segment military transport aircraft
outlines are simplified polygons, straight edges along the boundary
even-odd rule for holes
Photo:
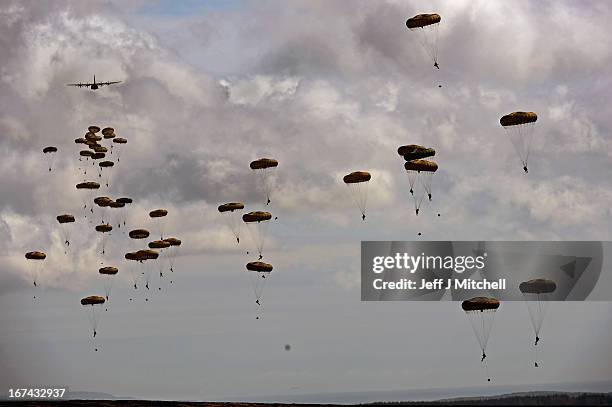
[[[102,86],[116,84],[121,82],[122,81],[102,82],[96,82],[95,76],[94,74],[94,78],[93,83],[77,83],[67,84],[67,86],[76,86],[80,88],[81,87],[87,87],[91,89],[92,90],[96,90],[100,87]]]

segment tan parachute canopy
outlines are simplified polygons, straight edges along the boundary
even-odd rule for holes
[[[97,153],[104,153],[108,152],[108,149],[106,147],[102,146],[96,146],[92,149]]]
[[[149,216],[152,218],[157,218],[166,216],[168,213],[168,211],[164,209],[158,209],[150,212],[149,211]]]
[[[113,201],[110,197],[104,196],[100,197],[96,197],[94,200],[94,203],[99,206],[102,207],[107,207]]]
[[[170,247],[172,245],[166,240],[156,240],[148,243],[148,247],[151,249],[162,249]]]
[[[101,225],[97,225],[95,228],[96,231],[102,233],[106,233],[112,231],[113,227],[109,224],[99,224]]]
[[[56,147],[52,146],[48,146],[43,149],[43,153],[53,153],[58,151],[58,149]]]
[[[119,270],[115,267],[107,266],[99,269],[99,274],[110,275],[115,275],[117,274]]]
[[[133,239],[143,239],[149,237],[150,232],[144,229],[136,229],[129,232],[129,237]]]
[[[506,115],[501,118],[500,121],[501,126],[505,127],[531,123],[537,122],[537,114],[534,112],[526,112],[518,111]]]
[[[129,252],[124,255],[126,260],[130,260],[139,261],[145,260],[144,256],[141,253],[137,252]]]
[[[93,305],[104,304],[105,302],[105,298],[101,296],[87,296],[89,297],[82,298],[80,301],[81,305]]]
[[[112,208],[123,208],[125,205],[125,203],[116,201],[111,201],[108,206]]]
[[[356,171],[344,176],[343,181],[347,184],[366,182],[370,180],[372,175],[368,172],[362,171]]]
[[[441,21],[441,16],[438,14],[419,14],[407,20],[406,23],[407,28],[412,29],[421,28],[430,25],[438,23]]]
[[[90,150],[81,150],[79,153],[80,156],[89,157],[91,157],[94,153]]]
[[[134,201],[131,198],[123,197],[116,199],[116,202],[126,204],[130,204]]]
[[[149,249],[143,249],[145,250],[140,250],[136,252],[146,260],[152,259],[156,259],[159,257],[159,253],[157,251]]]
[[[110,161],[103,161],[99,163],[99,166],[103,168],[113,167],[114,166],[114,162]]]
[[[73,141],[77,144],[84,144],[86,143],[86,139],[84,138],[78,138]]]
[[[83,182],[76,185],[76,188],[79,189],[99,189],[100,187],[99,183],[90,181],[86,181],[88,182]]]
[[[430,157],[435,155],[436,153],[434,149],[421,146],[417,145],[407,145],[398,147],[398,154],[402,156],[407,161],[411,161],[425,158]]]
[[[256,222],[266,221],[271,219],[272,216],[270,212],[256,211],[254,212],[250,212],[242,216],[243,221],[247,223]]]
[[[278,166],[278,161],[275,159],[265,158],[261,158],[250,163],[250,168],[254,170],[257,169],[263,169],[267,168],[276,167]]]
[[[102,137],[93,133],[86,133],[84,137],[85,137],[85,139],[91,142],[96,142],[96,143],[102,140]]]
[[[237,210],[242,209],[244,209],[244,203],[233,202],[229,203],[223,204],[218,207],[218,211],[222,213],[225,212]]]
[[[70,223],[75,222],[75,219],[73,215],[68,214],[64,214],[62,215],[58,215],[56,218],[57,220],[60,224],[65,223]]]
[[[92,133],[96,133],[100,131],[100,127],[96,126],[92,126],[94,125],[88,127],[88,131]]]
[[[95,160],[105,158],[105,153],[101,152],[96,152],[90,157]]]
[[[273,266],[270,264],[264,262],[258,261],[254,262],[250,262],[246,265],[246,269],[250,271],[261,272],[270,272],[273,270]]]
[[[121,144],[125,144],[127,143],[127,139],[119,137],[117,137],[112,140],[113,143]]]
[[[33,251],[25,254],[25,258],[31,260],[43,260],[46,258],[46,254],[42,252],[38,251]]]
[[[467,312],[468,311],[474,311],[495,310],[499,308],[500,304],[498,300],[494,298],[480,297],[475,297],[470,299],[469,299],[462,302],[462,309]]]
[[[534,279],[520,283],[519,289],[522,293],[533,294],[540,294],[551,293],[556,290],[556,284],[554,281],[546,279]]]
[[[164,239],[167,242],[172,246],[180,246],[182,243],[182,241],[176,238],[172,237]]]
[[[406,162],[404,166],[407,171],[415,171],[432,172],[436,172],[439,166],[435,162],[426,160],[416,160],[414,161],[410,161]]]
[[[104,137],[105,135],[105,138],[110,138],[114,137],[114,128],[110,127],[103,128],[101,132]],[[108,136],[112,136],[113,137],[108,137]]]

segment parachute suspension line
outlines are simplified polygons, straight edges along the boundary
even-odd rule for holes
[[[356,205],[360,211],[363,217],[365,218],[366,207],[367,203],[368,189],[368,182],[360,182],[356,183],[352,183],[346,184],[349,188],[351,197],[353,201]]]
[[[433,24],[428,26],[415,28],[411,28],[410,30],[413,31],[417,30],[418,32],[417,37],[419,42],[426,52],[429,57],[433,60],[435,67],[439,69],[438,64],[437,55],[438,57],[438,24]]]
[[[509,138],[518,157],[523,165],[524,169],[528,169],[528,162],[532,141],[533,131],[535,126],[535,122],[529,123],[516,125],[509,128],[504,127],[505,131]],[[516,126],[516,129],[511,128]]]
[[[265,287],[266,281],[268,277],[265,272],[249,272],[250,276],[251,286],[253,290],[254,294],[256,298],[256,302],[261,305],[260,301],[263,295],[263,291]]]

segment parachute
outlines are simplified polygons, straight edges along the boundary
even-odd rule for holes
[[[88,131],[91,133],[95,133],[94,134],[100,131],[100,127],[96,126],[92,126],[94,125],[88,127]]]
[[[149,217],[153,219],[154,219],[155,222],[161,239],[163,240],[164,221],[166,216],[167,216],[168,212],[166,209],[158,209],[150,212],[149,213]]]
[[[169,241],[163,240],[154,240],[156,241],[149,242],[148,245],[149,248],[159,250],[161,256],[158,261],[159,265],[159,272],[160,278],[163,277],[164,259],[168,257],[169,253],[167,249],[172,246]]]
[[[102,177],[102,172],[103,172],[105,168],[109,169],[113,167],[114,166],[114,162],[107,160],[99,162],[99,177]],[[110,172],[111,171],[107,170],[105,174],[106,174],[105,181],[106,187],[109,187],[110,176]]]
[[[85,307],[88,313],[89,322],[91,327],[93,331],[93,338],[95,338],[97,334],[97,330],[99,323],[100,315],[100,311],[101,305],[105,303],[105,298],[101,296],[88,296],[80,300],[81,305]]]
[[[102,234],[101,240],[102,248],[102,253],[104,256],[105,252],[105,248],[107,237],[106,239],[107,233],[108,233],[112,231],[112,227],[110,224],[106,223],[107,224],[101,224],[96,226],[95,229],[98,232]]]
[[[174,266],[178,250],[178,247],[182,245],[182,241],[174,237],[170,237],[170,238],[163,239],[170,244],[170,248],[167,248],[168,253],[167,256],[170,267],[170,271],[173,272],[173,266]]]
[[[119,271],[116,267],[107,266],[99,269],[99,274],[105,279],[104,285],[105,293],[105,297],[108,302],[110,294],[112,288],[113,278]]]
[[[527,306],[531,321],[535,336],[535,341],[534,346],[537,346],[540,340],[539,336],[542,326],[548,303],[550,300],[550,296],[556,289],[556,284],[554,281],[546,279],[534,279],[520,283],[519,288],[524,297],[525,302]],[[539,367],[537,361],[534,362],[535,367]]]
[[[56,218],[61,228],[62,238],[66,246],[69,246],[70,244],[71,229],[70,224],[75,222],[74,216],[69,214],[64,214],[62,215],[58,215]]]
[[[138,289],[137,285],[140,273],[139,274],[140,264],[138,267],[133,263],[137,262],[142,263],[145,257],[137,252],[129,252],[124,255],[126,260],[130,261],[128,264],[128,268],[131,278],[132,276],[132,281],[134,289]]]
[[[441,17],[439,14],[419,14],[407,20],[406,25],[409,30],[418,32],[419,41],[427,53],[434,63],[434,67],[439,68],[437,59],[438,55],[438,30]]]
[[[255,173],[259,175],[261,183],[264,189],[265,195],[266,193],[267,204],[271,203],[270,198],[272,186],[272,182],[270,174],[271,168],[274,168],[278,166],[278,161],[274,159],[268,158],[261,158],[250,163],[250,167]]]
[[[344,176],[343,179],[344,182],[350,190],[351,196],[362,214],[362,220],[365,220],[366,214],[365,216],[367,200],[368,186],[371,176],[369,172],[357,171]]]
[[[131,198],[123,197],[116,199],[117,204],[118,203],[124,204],[124,207],[125,208],[125,205],[131,204],[133,201]],[[125,214],[126,209],[121,209],[120,213],[119,226],[120,228],[121,224],[126,225],[126,212]]]
[[[218,211],[223,215],[238,244],[239,242],[241,212],[244,208],[244,204],[236,202],[229,203],[223,204],[218,207]]]
[[[102,197],[97,197],[93,199],[94,204],[101,208],[100,211],[101,219],[101,223],[105,223],[105,212],[104,208],[106,208],[110,206],[110,205],[113,201],[110,197],[104,196],[100,196]]]
[[[256,303],[261,306],[260,301],[262,297],[263,291],[267,278],[273,270],[273,265],[259,261],[254,262],[249,262],[246,266],[246,268],[249,273],[250,278],[252,287],[256,298]]]
[[[399,155],[403,157],[407,161],[412,161],[425,158],[434,156],[436,152],[434,149],[421,146],[417,145],[405,145],[399,147],[397,151]]]
[[[88,202],[90,202],[93,195],[93,191],[100,188],[100,184],[96,182],[90,181],[85,181],[87,182],[82,182],[76,185],[76,188],[80,190],[85,190],[85,194],[83,202],[83,209],[86,210]],[[93,213],[93,206],[92,205],[89,212]]]
[[[121,226],[120,213],[117,212],[119,211],[111,211],[111,215],[109,217],[111,225],[112,224],[117,224],[119,229]],[[109,203],[108,207],[112,209],[121,209],[125,207],[125,204],[121,202],[113,201]]]
[[[111,139],[115,137],[114,130],[112,127],[107,127],[103,129],[102,129],[101,133],[105,139]]]
[[[49,172],[52,171],[52,167],[54,162],[55,157],[55,153],[59,150],[56,147],[52,146],[48,146],[43,149],[43,153],[44,153],[47,159]]]
[[[496,298],[478,297],[471,298],[462,302],[462,308],[465,312],[469,320],[475,335],[482,351],[482,355],[481,362],[484,362],[486,358],[486,349],[491,329],[493,325],[496,310],[500,307],[500,303]],[[489,377],[487,381],[491,381]]]
[[[247,225],[249,232],[258,252],[260,260],[263,256],[262,254],[266,236],[268,223],[272,216],[270,212],[256,211],[242,215],[242,219]]]
[[[145,261],[158,259],[159,255],[157,251],[150,249],[145,249],[136,251],[136,255],[139,259],[139,261],[144,267],[144,273],[143,271],[145,282],[145,288],[150,289],[149,284],[151,279],[151,275],[152,267],[148,264],[144,263],[147,262]]]
[[[150,234],[149,231],[148,231],[144,229],[136,229],[129,232],[129,237],[133,239],[143,239],[148,238]]]
[[[438,166],[435,162],[426,160],[416,160],[412,161],[407,161],[404,166],[409,178],[410,192],[413,196],[417,216],[426,193],[431,201],[432,196],[432,191],[431,186],[433,175],[437,170]],[[419,182],[423,188],[422,192],[419,189],[416,183]]]
[[[528,174],[528,162],[533,134],[533,130],[538,117],[536,113],[532,112],[526,112],[518,111],[505,115],[500,119],[500,123],[506,132],[515,150],[523,165],[523,170]]]
[[[28,261],[28,265],[29,273],[35,287],[39,286],[38,285],[38,280],[43,269],[44,265],[44,261],[46,258],[46,254],[42,252],[38,251],[33,251],[25,254],[25,257]]]
[[[117,162],[121,161],[120,160],[120,151],[121,153],[120,145],[128,144],[127,143],[127,139],[119,137],[116,137],[112,139],[113,144],[112,151],[114,151],[117,158]]]

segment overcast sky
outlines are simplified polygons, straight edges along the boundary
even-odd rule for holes
[[[0,388],[52,384],[133,397],[194,399],[367,390],[470,386],[483,384],[478,345],[458,303],[360,303],[359,298],[359,249],[361,240],[611,240],[612,150],[611,126],[612,6],[609,2],[530,1],[307,1],[151,2],[135,1],[1,1],[0,6],[0,221]],[[148,303],[132,292],[122,255],[137,246],[116,231],[110,236],[104,264],[120,267],[109,310],[102,315],[95,353],[79,298],[102,292],[98,238],[79,210],[82,203],[75,138],[82,137],[91,124],[114,127],[118,135],[128,139],[105,194],[135,198],[128,212],[128,225],[154,229],[146,214],[154,208],[168,208],[166,232],[183,240],[171,287],[166,279]],[[545,366],[536,372],[531,367],[531,328],[525,305],[516,303],[501,306],[490,341],[489,368],[497,384],[612,381],[612,305],[608,303],[569,303],[552,305],[544,326]],[[243,265],[256,258],[245,230],[239,247],[217,211],[219,203],[245,201],[248,210],[268,209],[279,219],[270,225],[265,259],[276,266],[265,291],[263,312],[258,313]],[[439,168],[433,180],[434,200],[415,217],[398,145],[415,143],[434,147]],[[517,110],[535,111],[539,114],[527,176],[498,122],[501,115]],[[441,14],[438,71],[405,24],[406,18],[431,11]],[[342,183],[342,175],[359,169],[372,172],[365,223]],[[247,164],[262,155],[279,159],[270,208]],[[38,249],[48,254],[37,302],[27,271],[24,252]],[[55,215],[68,212],[77,215],[70,255],[65,255]],[[98,91],[66,87],[65,83],[90,81],[95,73],[97,80],[124,82]],[[59,148],[51,174],[41,149],[50,144]]]

